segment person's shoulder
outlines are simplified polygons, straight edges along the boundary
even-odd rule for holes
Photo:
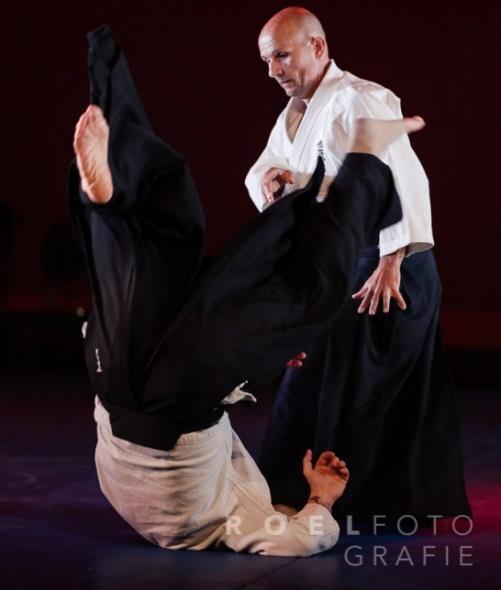
[[[386,102],[390,99],[397,101],[400,99],[388,88],[376,82],[358,77],[346,71],[343,77],[344,89],[347,99],[351,101],[369,99],[378,99]]]
[[[340,109],[344,111],[358,110],[371,112],[380,113],[381,109],[390,111],[398,114],[400,107],[400,99],[394,92],[379,83],[358,77],[346,71],[341,78],[335,95],[336,109]]]

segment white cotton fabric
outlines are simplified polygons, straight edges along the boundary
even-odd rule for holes
[[[267,205],[261,186],[262,177],[272,166],[294,172],[294,185],[286,185],[283,196],[306,185],[314,170],[319,154],[323,157],[326,173],[319,195],[319,200],[325,197],[329,186],[337,174],[349,147],[348,140],[356,119],[365,117],[383,119],[400,119],[402,115],[399,98],[389,90],[375,83],[361,79],[346,71],[340,70],[332,59],[330,65],[322,81],[309,102],[302,118],[300,114],[304,107],[298,104],[301,99],[291,98],[273,128],[266,147],[246,176],[245,184],[256,207],[262,211]],[[408,136],[404,134],[395,142],[380,157],[392,170],[396,187],[402,202],[403,220],[381,231],[379,243],[381,256],[391,253],[402,247],[408,246],[407,254],[429,249],[434,245],[431,218],[431,211],[428,179],[420,162],[412,148]]]
[[[226,411],[216,424],[205,430],[183,434],[171,451],[164,451],[148,448],[117,438],[112,434],[108,413],[96,397],[95,414],[98,439],[95,458],[101,490],[114,508],[137,532],[149,541],[164,548],[202,550],[212,545],[219,546],[224,545],[236,551],[283,556],[307,556],[331,548],[338,540],[340,527],[327,509],[315,503],[308,504],[298,514],[291,518],[275,511],[272,505],[269,487],[254,461],[232,428]],[[241,397],[232,392],[234,401]]]

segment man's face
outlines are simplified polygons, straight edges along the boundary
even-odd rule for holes
[[[313,40],[299,31],[293,32],[285,30],[268,33],[264,32],[260,35],[258,44],[261,57],[268,65],[268,75],[277,81],[289,97],[306,98],[311,98],[321,78],[323,73]]]

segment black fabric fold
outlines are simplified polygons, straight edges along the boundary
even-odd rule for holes
[[[264,385],[282,372],[285,362],[325,331],[349,295],[359,254],[382,227],[397,222],[402,216],[390,169],[372,155],[349,154],[324,203],[315,202],[325,172],[321,158],[307,187],[278,201],[241,230],[204,272],[200,272],[203,255],[204,227],[203,213],[193,180],[183,157],[154,134],[140,101],[121,49],[115,43],[107,26],[89,35],[89,73],[91,97],[103,110],[110,127],[109,161],[115,190],[109,204],[95,206],[80,192],[78,172],[73,162],[70,174],[70,205],[75,225],[87,258],[94,302],[85,345],[89,376],[103,404],[110,413],[113,432],[118,437],[153,448],[171,448],[181,433],[207,427],[221,416],[220,401],[245,380]]]

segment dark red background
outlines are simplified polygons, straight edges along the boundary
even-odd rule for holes
[[[2,84],[1,199],[10,203],[20,218],[16,227],[10,307],[42,309],[51,305],[38,260],[40,243],[52,223],[66,217],[65,184],[74,124],[87,103],[86,50],[85,32],[108,22],[125,51],[144,103],[157,132],[186,155],[197,180],[207,215],[209,251],[215,251],[255,212],[242,183],[246,172],[261,150],[273,123],[286,100],[280,88],[270,80],[257,52],[256,39],[262,24],[287,2],[165,1],[78,3],[69,0],[63,4],[47,2],[12,2],[2,7],[2,46],[0,67]],[[422,115],[429,125],[425,131],[411,140],[430,177],[437,257],[444,288],[443,320],[448,344],[461,347],[501,348],[501,280],[497,260],[500,225],[499,137],[500,125],[499,91],[501,10],[498,3],[461,5],[456,2],[377,1],[357,2],[344,0],[306,3],[322,21],[327,32],[331,54],[341,68],[388,86],[401,97],[405,113]]]

